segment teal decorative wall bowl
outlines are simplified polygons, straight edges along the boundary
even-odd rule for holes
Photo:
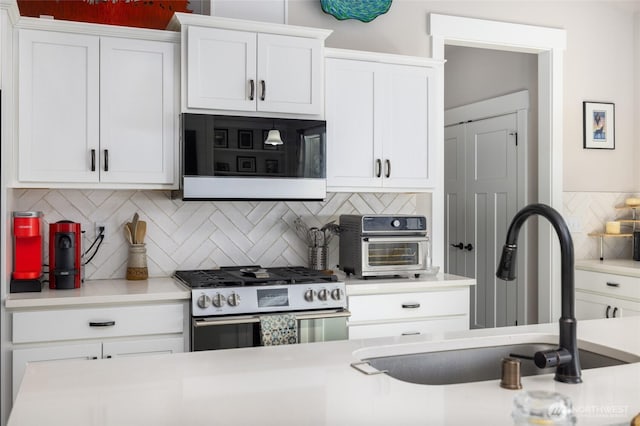
[[[321,0],[322,9],[325,13],[330,14],[339,20],[352,19],[357,19],[363,22],[370,22],[378,16],[387,12],[391,6],[392,0]]]

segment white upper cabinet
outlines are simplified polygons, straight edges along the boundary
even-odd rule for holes
[[[435,186],[434,141],[435,119],[436,73],[434,67],[440,65],[423,59],[408,60],[412,63],[392,63],[393,59],[402,62],[401,58],[394,55],[367,55],[363,58],[350,59],[348,54],[332,49],[330,54],[338,56],[326,58],[326,114],[328,139],[327,170],[328,189],[335,191],[411,191],[430,190]]]
[[[131,40],[120,38],[101,38],[100,101],[100,145],[102,160],[100,178],[102,182],[121,182],[171,184],[176,180],[174,162],[179,153],[176,149],[177,97],[177,81],[174,69],[177,57],[177,44],[173,43],[143,40]]]
[[[19,29],[19,53],[18,186],[45,183],[50,187],[97,187],[130,185],[145,188],[173,188],[177,183],[177,135],[178,83],[176,69],[179,43],[172,42],[111,37],[44,30]]]
[[[99,145],[99,38],[94,36],[30,30],[20,30],[19,35],[19,118],[18,177],[20,181],[40,182],[99,182],[97,159]]]
[[[188,14],[176,13],[168,29],[181,30],[183,54],[182,63],[183,112],[206,112],[213,110],[226,114],[260,115],[305,114],[322,115],[324,110],[323,95],[324,66],[323,61],[324,40],[332,31],[318,29]]]
[[[190,26],[187,32],[187,91],[188,107],[193,108],[224,109],[244,111],[255,111],[256,107],[256,34],[247,32],[197,27]]]

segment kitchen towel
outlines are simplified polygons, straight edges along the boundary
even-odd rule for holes
[[[297,320],[294,314],[279,314],[277,315],[270,315],[260,316],[260,323],[261,341],[264,346],[291,344],[295,344],[298,340],[297,336],[298,334]]]

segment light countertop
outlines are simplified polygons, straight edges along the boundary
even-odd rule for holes
[[[640,261],[635,261],[631,259],[606,259],[602,261],[598,260],[584,260],[575,262],[575,269],[582,270],[622,275],[636,277],[640,277]]]
[[[190,290],[172,278],[151,278],[147,280],[131,281],[122,279],[112,280],[87,280],[77,289],[60,289],[52,290],[45,286],[41,292],[11,293],[6,296],[5,306],[9,309],[16,309],[50,307],[67,307],[83,305],[103,304],[141,303],[148,302],[191,299]]]
[[[461,347],[540,341],[557,342],[557,324],[536,325],[443,333],[427,335],[211,351],[145,357],[29,364],[9,420],[9,426],[40,425],[88,426],[95,425],[309,425],[459,425],[474,424],[511,425],[512,401],[517,392],[500,388],[498,380],[439,386],[409,384],[384,375],[367,376],[351,367],[351,363],[372,355],[411,353]],[[583,384],[572,385],[555,382],[550,374],[522,378],[523,390],[545,390],[559,392],[571,398],[580,425],[627,424],[640,410],[640,362],[624,365],[583,371]],[[623,318],[582,321],[578,324],[578,344],[590,350],[600,345],[640,356],[640,317]]]
[[[434,275],[422,275],[416,278],[412,276],[404,278],[380,278],[358,279],[350,277],[339,276],[339,278],[344,280],[346,284],[346,290],[347,296],[374,294],[403,293],[428,291],[441,290],[453,288],[467,287],[476,285],[475,279],[448,274],[439,273]]]

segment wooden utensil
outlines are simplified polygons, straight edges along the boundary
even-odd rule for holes
[[[133,244],[137,244],[136,237],[137,232],[137,228],[139,217],[138,213],[136,212],[133,217],[131,231],[132,231],[133,243]]]
[[[130,244],[134,243],[133,242],[133,240],[130,225],[132,224],[128,223],[126,225],[125,223],[124,230],[125,240]]]
[[[146,233],[146,225],[147,225],[145,221],[138,221],[136,229],[135,242],[135,244],[143,244]]]

